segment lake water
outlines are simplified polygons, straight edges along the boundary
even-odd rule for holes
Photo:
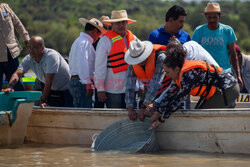
[[[0,148],[0,167],[37,167],[58,166],[62,167],[66,166],[75,167],[140,167],[207,167],[250,167],[250,155],[219,154],[211,154],[195,152],[160,152],[156,154],[137,154],[133,153],[113,152],[94,153],[90,149],[83,146],[66,146],[44,145],[38,145],[26,144],[22,146],[15,148]]]

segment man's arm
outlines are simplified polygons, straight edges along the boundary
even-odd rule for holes
[[[2,91],[4,91],[7,95],[10,91],[14,91],[14,89],[13,89],[17,82],[19,81],[20,77],[22,77],[24,73],[24,71],[20,69],[17,69],[16,71],[12,76],[9,82],[9,84],[7,88],[6,89],[2,89]]]
[[[81,81],[87,81],[86,86],[86,96],[90,97],[93,95],[93,91],[91,86],[92,82],[93,75],[94,71],[94,59],[93,57],[95,56],[93,51],[94,51],[92,44],[84,42],[81,42],[78,47],[77,50],[76,54],[77,61],[76,67],[78,67],[78,74]]]
[[[13,10],[9,7],[10,6],[6,4],[5,8],[7,8],[10,13],[12,18],[13,24],[16,30],[20,35],[24,41],[26,46],[27,46],[28,42],[30,38],[28,33],[24,26],[20,20],[16,15]]]
[[[132,65],[129,65],[128,69],[128,73],[126,85],[125,96],[125,100],[126,106],[128,113],[128,118],[129,116],[130,120],[135,121],[137,116],[136,115],[135,111],[134,110],[134,105],[133,107],[135,94],[136,81],[137,77],[135,76],[134,71]]]
[[[99,41],[97,45],[96,53],[95,66],[95,86],[97,90],[98,98],[100,102],[104,102],[105,101],[107,97],[106,98],[105,88],[105,84],[104,84],[107,72],[107,61],[109,53],[112,47],[112,43],[110,39],[106,36],[103,36]]]
[[[55,74],[56,73],[52,73],[50,74],[46,74],[45,79],[45,83],[42,95],[40,102],[40,106],[43,107],[45,107],[47,105],[46,102],[47,99],[50,93],[52,84]]]
[[[135,76],[134,71],[132,66],[131,64],[128,68],[128,73],[127,77],[125,93],[125,97],[126,107],[129,108],[133,108],[134,106],[133,107],[134,102],[135,90],[137,77]]]
[[[235,70],[237,77],[239,85],[241,89],[244,87],[240,71],[239,62],[238,57],[237,57],[234,45],[235,45],[235,42],[232,43],[228,45],[230,57],[230,61],[232,65]]]
[[[144,104],[146,107],[150,104],[152,103],[156,96],[158,91],[161,87],[163,85],[161,85],[164,78],[165,74],[163,67],[163,63],[165,58],[165,56],[164,54],[160,54],[157,59],[156,63],[156,67],[154,75],[150,82],[149,87],[145,96],[144,103]]]

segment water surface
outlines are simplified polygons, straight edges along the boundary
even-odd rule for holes
[[[156,154],[141,154],[118,152],[108,152],[98,153],[92,152],[89,148],[82,146],[66,146],[44,145],[40,145],[26,144],[22,146],[14,148],[0,148],[0,167],[23,167],[34,166],[38,167],[49,166],[53,166],[90,167],[166,167],[228,167],[250,167],[250,155],[221,154],[212,154],[196,152],[176,152],[168,151],[160,152]]]

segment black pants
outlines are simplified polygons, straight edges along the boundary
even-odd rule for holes
[[[70,90],[61,91],[57,91],[51,90],[49,95],[47,99],[47,102],[49,106],[58,107],[73,107],[73,99],[69,91]],[[37,79],[34,86],[36,88],[31,90],[36,90],[43,91],[44,87],[44,83],[43,83]],[[39,102],[36,102],[35,105],[39,105]]]
[[[0,91],[2,88],[3,78],[3,74],[5,74],[6,78],[5,80],[9,82],[10,79],[12,75],[17,69],[19,65],[19,61],[18,58],[15,58],[13,59],[8,49],[7,48],[8,60],[7,62],[0,62]],[[17,91],[24,91],[25,89],[23,83],[19,80],[14,87],[14,90]]]
[[[221,94],[217,89],[214,95],[209,99],[208,100],[204,100],[198,108],[202,109],[217,108],[234,108],[234,103],[239,94],[240,90],[239,86],[237,83],[236,85],[229,88],[225,90],[225,96],[228,104],[226,106],[223,94]]]

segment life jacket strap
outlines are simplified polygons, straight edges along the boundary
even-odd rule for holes
[[[218,75],[219,75],[218,68],[216,66],[212,65],[210,65],[214,68],[215,72],[214,71],[215,76],[212,78],[210,82],[209,81],[209,76],[211,76],[210,69],[208,63],[206,62],[207,67],[206,78],[206,90],[202,93],[201,97],[198,102],[196,106],[195,107],[196,110],[199,106],[200,107],[201,102],[203,102],[207,100],[205,99],[208,95],[212,87],[213,86],[216,79],[218,80],[220,86],[220,79]],[[228,104],[226,97],[225,90],[224,88],[220,87],[220,88],[222,91],[223,96],[225,105],[227,106]],[[200,86],[198,91],[196,95],[198,95],[200,93],[201,89],[202,86]]]

